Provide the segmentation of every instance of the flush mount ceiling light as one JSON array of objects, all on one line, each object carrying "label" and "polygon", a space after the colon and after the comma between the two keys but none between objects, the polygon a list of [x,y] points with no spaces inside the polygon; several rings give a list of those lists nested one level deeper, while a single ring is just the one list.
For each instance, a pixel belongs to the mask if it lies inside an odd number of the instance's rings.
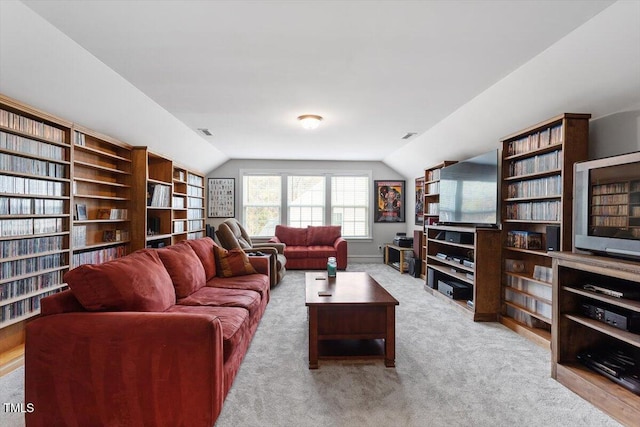
[{"label": "flush mount ceiling light", "polygon": [[319,126],[320,122],[323,118],[321,116],[317,115],[312,115],[308,114],[306,115],[302,115],[298,117],[298,119],[301,123],[303,127],[303,128],[311,130],[311,129],[315,129]]}]

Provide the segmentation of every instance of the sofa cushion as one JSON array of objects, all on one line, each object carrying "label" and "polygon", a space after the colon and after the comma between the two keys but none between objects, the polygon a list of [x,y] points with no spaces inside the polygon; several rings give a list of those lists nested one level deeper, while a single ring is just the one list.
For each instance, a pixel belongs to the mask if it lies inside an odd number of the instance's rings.
[{"label": "sofa cushion", "polygon": [[275,236],[283,243],[287,245],[296,246],[307,246],[307,228],[302,228],[292,227],[281,225],[276,225],[275,232]]},{"label": "sofa cushion", "polygon": [[178,298],[186,297],[201,288],[205,286],[206,282],[205,270],[203,265],[190,245],[182,243],[162,248],[157,251],[160,258],[171,278]]},{"label": "sofa cushion", "polygon": [[212,314],[218,318],[222,326],[223,336],[223,359],[225,363],[234,352],[236,348],[240,347],[243,339],[249,339],[244,335],[247,335],[249,330],[249,313],[247,309],[236,307],[226,307],[194,306],[176,305],[169,308],[167,312],[179,313]]},{"label": "sofa cushion", "polygon": [[209,287],[205,287],[184,298],[178,299],[177,304],[181,305],[196,306],[240,307],[249,310],[251,316],[253,317],[260,306],[261,298],[260,293],[250,290]]},{"label": "sofa cushion", "polygon": [[223,278],[215,277],[207,281],[207,286],[210,287],[226,288],[231,289],[245,289],[255,291],[259,293],[263,299],[269,297],[270,288],[270,284],[268,276],[261,274],[255,274],[253,275],[247,275],[230,278]]},{"label": "sofa cushion", "polygon": [[64,276],[64,280],[69,286],[74,295],[87,311],[164,311],[176,303],[175,290],[170,276],[159,257],[157,251],[152,249],[142,249],[127,256],[100,264],[94,265],[86,264],[69,271]]},{"label": "sofa cushion", "polygon": [[200,260],[205,270],[206,280],[208,280],[216,276],[216,267],[213,250],[216,244],[210,237],[206,237],[198,239],[188,240],[186,242],[194,251]]},{"label": "sofa cushion", "polygon": [[322,245],[333,245],[335,241],[341,236],[341,226],[309,226],[307,236],[307,243],[309,246]]},{"label": "sofa cushion", "polygon": [[321,258],[336,257],[336,251],[333,246],[325,245],[319,246],[309,246],[307,254],[308,254],[308,258]]},{"label": "sofa cushion", "polygon": [[256,271],[250,262],[248,257],[245,252],[239,249],[228,250],[215,246],[214,249],[217,276],[222,277],[231,277],[252,274],[256,274]]},{"label": "sofa cushion", "polygon": [[298,259],[307,258],[308,256],[308,247],[306,246],[287,246],[285,249],[285,257],[288,259]]}]

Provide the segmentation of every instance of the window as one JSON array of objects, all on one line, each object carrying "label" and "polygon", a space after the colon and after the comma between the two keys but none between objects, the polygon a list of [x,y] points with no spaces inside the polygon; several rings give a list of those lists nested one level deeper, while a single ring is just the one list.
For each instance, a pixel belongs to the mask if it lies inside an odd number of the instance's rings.
[{"label": "window", "polygon": [[319,226],[324,224],[325,212],[325,194],[326,180],[324,176],[288,176],[287,183],[288,197],[287,195],[288,211],[288,225],[295,227]]},{"label": "window", "polygon": [[369,208],[369,186],[370,178],[362,176],[333,176],[331,179],[331,223],[335,225],[342,225],[342,234],[345,236],[353,236],[362,237],[370,235],[369,228],[370,221]]},{"label": "window", "polygon": [[370,198],[372,177],[370,171],[338,171],[307,174],[302,171],[286,171],[275,173],[263,170],[259,171],[244,170],[240,172],[243,178],[242,199],[242,220],[249,234],[256,237],[273,236],[276,224],[284,224],[295,227],[317,226],[330,224],[342,226],[342,236],[349,238],[371,238]]},{"label": "window", "polygon": [[243,196],[243,224],[249,235],[256,236],[267,236],[275,234],[275,226],[281,223],[281,184],[282,180],[280,176],[250,175],[252,176],[243,176],[243,186],[242,190]]}]

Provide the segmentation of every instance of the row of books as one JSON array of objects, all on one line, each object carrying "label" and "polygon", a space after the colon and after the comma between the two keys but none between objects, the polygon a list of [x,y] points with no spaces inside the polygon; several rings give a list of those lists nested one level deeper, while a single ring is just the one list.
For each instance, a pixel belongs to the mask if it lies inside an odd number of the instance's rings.
[{"label": "row of books", "polygon": [[185,226],[185,222],[183,221],[175,221],[173,225],[173,233],[182,233],[186,231]]},{"label": "row of books", "polygon": [[600,206],[596,205],[592,205],[592,215],[596,216],[621,215],[628,215],[629,211],[629,204],[622,204],[620,205],[604,205]]},{"label": "row of books", "polygon": [[623,204],[627,204],[629,201],[629,194],[616,194],[614,195],[604,195],[592,196],[592,205],[604,205]]},{"label": "row of books", "polygon": [[63,229],[63,218],[31,218],[29,219],[0,219],[0,236],[2,237],[23,236],[35,234],[47,234],[65,231]]},{"label": "row of books", "polygon": [[28,258],[4,262],[0,262],[0,273],[3,278],[29,274],[34,272],[56,268],[65,265],[64,254],[59,254],[46,255],[32,258]]},{"label": "row of books", "polygon": [[129,230],[112,229],[114,230],[103,230],[103,242],[117,242],[128,241],[130,237]]},{"label": "row of books", "polygon": [[0,258],[6,258],[51,251],[63,250],[63,236],[47,236],[34,238],[11,240],[6,240],[0,241]]},{"label": "row of books", "polygon": [[3,322],[21,317],[40,310],[40,299],[58,292],[58,290],[48,292],[41,294],[0,307],[0,321]]},{"label": "row of books", "polygon": [[430,170],[426,172],[425,176],[425,180],[428,181],[432,181],[439,180],[440,178],[440,169],[436,169],[434,170]]},{"label": "row of books", "polygon": [[439,215],[439,203],[427,203],[425,206],[425,211],[424,209],[425,214],[430,215]]},{"label": "row of books", "polygon": [[201,186],[199,187],[204,187],[204,181],[202,177],[188,173],[188,182],[190,185]]},{"label": "row of books", "polygon": [[439,193],[439,189],[440,185],[439,181],[437,182],[435,182],[427,184],[426,189],[426,193],[430,195],[437,194]]},{"label": "row of books", "polygon": [[185,182],[186,180],[186,172],[182,170],[174,170],[173,177],[173,179],[181,182]]},{"label": "row of books", "polygon": [[199,209],[189,208],[187,212],[187,218],[190,219],[202,219],[203,217],[203,213],[202,209]]},{"label": "row of books", "polygon": [[516,198],[561,195],[562,191],[562,181],[559,175],[554,176],[510,183],[507,187],[506,198]]},{"label": "row of books", "polygon": [[5,299],[14,298],[54,286],[63,282],[64,270],[57,270],[59,271],[50,272],[6,283],[0,285],[0,298]]},{"label": "row of books", "polygon": [[623,193],[629,193],[629,182],[620,182],[618,183],[605,184],[597,185],[592,185],[591,190],[592,195],[601,195]]},{"label": "row of books", "polygon": [[66,150],[64,147],[30,139],[22,136],[0,131],[0,149],[12,151],[40,157],[44,157],[51,160],[66,160],[65,152]]},{"label": "row of books", "polygon": [[0,197],[0,215],[53,215],[64,214],[64,200],[38,199],[5,197]]},{"label": "row of books", "polygon": [[64,196],[66,183],[50,181],[32,178],[27,178],[4,175],[0,175],[0,192],[5,193],[10,193],[23,195]]},{"label": "row of books", "polygon": [[509,305],[506,305],[506,313],[508,317],[512,318],[518,322],[526,325],[531,328],[539,328],[549,330],[550,326],[544,322],[532,316]]},{"label": "row of books", "polygon": [[204,236],[204,231],[199,231],[197,232],[192,232],[188,233],[187,238],[187,239],[191,240],[192,239],[196,239],[203,238]]},{"label": "row of books", "polygon": [[74,248],[80,248],[86,246],[87,242],[87,225],[74,225],[72,233],[72,244]]},{"label": "row of books", "polygon": [[[535,297],[542,298],[550,301],[552,298],[552,287],[544,284],[538,283],[522,276],[507,275],[507,285],[515,289],[528,293]],[[541,281],[546,283],[551,284],[553,280],[552,275],[552,268],[535,265],[534,268],[534,274],[533,279]],[[536,277],[535,271],[541,272]]]},{"label": "row of books", "polygon": [[204,201],[203,199],[199,199],[189,198],[188,201],[188,207],[191,208],[203,208],[204,206]]},{"label": "row of books", "polygon": [[195,230],[204,229],[204,221],[200,220],[199,221],[191,220],[189,221],[188,222],[188,229],[191,230]]},{"label": "row of books", "polygon": [[508,231],[507,236],[506,245],[509,247],[524,249],[539,250],[543,248],[542,239],[542,233],[537,232],[523,231],[517,231]]},{"label": "row of books", "polygon": [[74,134],[74,144],[80,146],[85,146],[86,144],[85,134],[81,133],[82,132],[75,131]]},{"label": "row of books", "polygon": [[99,264],[122,257],[127,255],[127,247],[123,245],[96,250],[74,253],[73,258],[73,265],[77,266],[85,264]]},{"label": "row of books", "polygon": [[549,146],[561,143],[563,139],[562,134],[562,125],[558,125],[550,128],[547,128],[510,142],[507,145],[507,156],[510,156],[525,153]]},{"label": "row of books", "polygon": [[591,225],[598,227],[598,226],[605,227],[628,227],[628,218],[625,216],[591,216]]},{"label": "row of books", "polygon": [[66,165],[50,161],[34,159],[13,155],[0,153],[0,170],[46,177],[61,178],[66,178],[67,168]]},{"label": "row of books", "polygon": [[172,200],[172,207],[175,209],[182,209],[186,207],[185,205],[185,201],[184,197],[176,196],[174,196]]},{"label": "row of books", "polygon": [[187,191],[187,195],[193,197],[204,197],[204,192],[203,188],[198,187],[188,186]]},{"label": "row of books", "polygon": [[562,150],[535,156],[528,158],[508,163],[508,176],[512,177],[555,170],[559,168],[562,163],[563,155]]},{"label": "row of books", "polygon": [[166,185],[161,184],[157,184],[149,183],[147,190],[147,206],[154,207],[170,207],[171,187]]},{"label": "row of books", "polygon": [[124,220],[128,219],[128,209],[114,208],[101,208],[103,209],[98,209],[97,214],[97,219],[102,220]]},{"label": "row of books", "polygon": [[539,202],[533,202],[511,203],[506,206],[506,219],[511,220],[522,220],[545,221],[560,221],[561,205],[560,201],[541,201]]},{"label": "row of books", "polygon": [[51,140],[57,142],[64,142],[64,131],[39,121],[34,120],[12,112],[0,109],[0,126],[2,126],[35,136]]}]

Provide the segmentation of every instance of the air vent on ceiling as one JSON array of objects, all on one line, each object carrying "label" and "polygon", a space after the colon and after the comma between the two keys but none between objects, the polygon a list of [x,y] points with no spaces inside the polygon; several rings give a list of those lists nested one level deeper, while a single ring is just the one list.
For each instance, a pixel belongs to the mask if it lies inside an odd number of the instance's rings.
[{"label": "air vent on ceiling", "polygon": [[407,140],[408,139],[409,139],[417,134],[417,132],[407,132],[401,139]]},{"label": "air vent on ceiling", "polygon": [[210,136],[214,135],[208,130],[210,129],[202,128],[198,128],[198,131],[202,133],[202,134],[206,136]]}]

